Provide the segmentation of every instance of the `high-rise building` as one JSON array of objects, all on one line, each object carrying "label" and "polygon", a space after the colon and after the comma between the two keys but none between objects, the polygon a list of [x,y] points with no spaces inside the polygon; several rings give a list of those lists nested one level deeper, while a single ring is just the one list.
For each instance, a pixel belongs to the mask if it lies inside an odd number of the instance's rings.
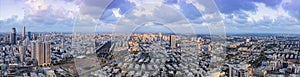
[{"label": "high-rise building", "polygon": [[21,62],[24,62],[25,56],[26,52],[25,54],[25,46],[19,46],[20,59]]},{"label": "high-rise building", "polygon": [[28,32],[27,35],[29,36],[26,36],[30,39],[28,40],[32,40],[31,33],[32,32]]},{"label": "high-rise building", "polygon": [[11,32],[10,35],[10,44],[16,44],[16,39],[17,41],[16,36],[16,28],[13,27]]},{"label": "high-rise building", "polygon": [[44,47],[43,45],[44,49],[43,47],[44,51],[44,65],[49,66],[51,63],[51,46],[50,42],[43,42]]},{"label": "high-rise building", "polygon": [[177,43],[176,42],[177,40],[175,35],[171,35],[170,38],[169,42],[170,40],[170,48],[173,49],[177,47]]},{"label": "high-rise building", "polygon": [[6,44],[9,40],[9,35],[5,36],[4,35],[3,42],[4,40]]},{"label": "high-rise building", "polygon": [[35,34],[32,34],[32,40],[36,40],[36,38]]},{"label": "high-rise building", "polygon": [[26,36],[25,31],[25,26],[23,26],[22,29],[22,37],[21,35],[23,41],[24,39],[25,41]]},{"label": "high-rise building", "polygon": [[35,55],[34,55],[38,63],[38,66],[47,66],[51,64],[51,44],[49,42],[45,41],[46,42],[37,41],[36,44],[36,51]]},{"label": "high-rise building", "polygon": [[35,59],[37,60],[38,66],[43,66],[44,59],[43,58],[44,54],[43,51],[42,47],[43,49],[42,44],[42,42],[38,41],[36,41],[36,46]]},{"label": "high-rise building", "polygon": [[163,35],[162,35],[161,31],[158,35],[159,35],[159,40],[161,40]]},{"label": "high-rise building", "polygon": [[36,59],[36,52],[37,54],[36,49],[37,45],[36,47],[36,41],[32,41],[30,42],[31,44],[30,43],[31,49],[31,57],[32,59]]}]

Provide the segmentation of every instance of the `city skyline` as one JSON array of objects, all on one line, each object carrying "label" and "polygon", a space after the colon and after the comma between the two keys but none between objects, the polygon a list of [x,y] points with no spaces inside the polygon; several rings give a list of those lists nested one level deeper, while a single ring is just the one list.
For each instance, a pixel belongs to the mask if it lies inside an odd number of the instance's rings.
[{"label": "city skyline", "polygon": [[0,0],[0,77],[97,77],[300,77],[300,0],[190,0]]},{"label": "city skyline", "polygon": [[[108,2],[111,1],[111,4],[106,7],[102,7],[104,6],[96,3],[104,3],[100,1],[96,2],[95,1],[73,0],[55,1],[45,0],[2,0],[0,3],[1,4],[0,25],[1,32],[9,32],[12,27],[17,27],[17,32],[21,32],[22,25],[26,27],[28,31],[35,32],[73,32],[74,24],[76,24],[75,19],[78,15],[88,15],[93,18],[100,21],[95,22],[99,24],[96,28],[95,32],[112,32],[114,27],[123,26],[121,25],[116,25],[116,24],[120,18],[124,17],[127,11],[129,11],[136,6],[140,6],[144,2],[132,0],[113,0],[115,1],[107,0],[103,0]],[[258,1],[254,0],[241,2],[235,1],[218,0],[214,0],[216,5],[218,8],[223,19],[224,24],[226,33],[283,33],[300,34],[300,28],[299,21],[300,17],[299,12],[300,1],[294,0],[282,0],[264,1],[266,0]],[[175,0],[176,1],[166,0],[157,0],[156,3],[161,3],[178,11],[187,19],[194,28],[197,33],[209,33],[209,31],[203,20],[204,16],[196,10],[189,0],[185,1]],[[107,8],[103,11],[103,15],[99,17],[100,14],[93,14],[96,13],[92,10],[102,9],[100,8]],[[148,11],[144,14],[154,14],[158,12],[152,11]],[[92,25],[93,29],[96,24],[86,24],[86,26]],[[156,26],[146,26],[149,27],[155,29]],[[17,4],[16,6],[12,6],[12,4]],[[208,7],[203,9],[209,9]],[[137,31],[143,31],[142,29]],[[168,12],[163,10],[162,10],[164,12]],[[164,30],[162,28],[162,33]]]}]

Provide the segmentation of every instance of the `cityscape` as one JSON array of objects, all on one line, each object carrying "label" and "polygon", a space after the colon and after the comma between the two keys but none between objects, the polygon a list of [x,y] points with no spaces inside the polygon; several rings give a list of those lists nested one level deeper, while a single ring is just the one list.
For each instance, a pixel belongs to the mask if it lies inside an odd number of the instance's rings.
[{"label": "cityscape", "polygon": [[[300,77],[300,15],[299,13],[300,1],[293,0],[285,1],[281,0],[267,1],[262,1],[228,2],[224,2],[220,0],[140,0],[70,0],[57,1],[37,0],[24,0],[16,1],[2,0],[0,4],[0,77]],[[18,11],[19,5],[23,11],[21,15],[12,12]],[[7,9],[4,7],[10,7],[13,11]],[[248,8],[255,8],[254,12]],[[18,4],[15,6],[10,6],[13,4]],[[270,13],[271,12],[276,12],[276,14]],[[12,18],[9,17],[12,13]]]},{"label": "cityscape", "polygon": [[[47,76],[45,77],[66,76],[136,76],[185,76],[189,77],[194,76],[198,77],[207,76],[236,76],[240,77],[259,76],[298,76],[300,71],[299,64],[300,57],[299,53],[300,43],[300,36],[295,34],[231,34],[227,36],[225,46],[226,44],[226,50],[224,53],[223,61],[218,70],[211,72],[211,68],[216,64],[211,64],[210,60],[214,60],[211,55],[212,47],[212,42],[209,35],[190,36],[156,33],[141,33],[133,34],[128,41],[120,41],[115,43],[111,40],[112,34],[95,34],[94,42],[92,43],[96,46],[91,49],[87,48],[82,50],[87,50],[84,52],[76,52],[72,44],[72,38],[77,37],[84,37],[91,34],[85,34],[79,35],[67,33],[42,33],[26,32],[26,28],[24,26],[21,33],[16,33],[16,28],[12,28],[10,33],[1,34],[1,76]],[[74,65],[74,59],[79,62],[83,61],[82,65]],[[86,57],[94,57],[89,59],[97,59],[95,60],[84,60]],[[119,36],[129,36],[124,34],[123,34]],[[81,55],[85,53],[85,57]],[[89,61],[91,63],[84,64]]]}]

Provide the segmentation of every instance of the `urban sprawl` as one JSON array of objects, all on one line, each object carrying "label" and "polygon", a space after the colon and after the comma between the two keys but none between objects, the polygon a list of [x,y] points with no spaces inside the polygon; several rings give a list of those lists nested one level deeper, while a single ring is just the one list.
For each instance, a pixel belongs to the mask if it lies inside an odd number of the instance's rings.
[{"label": "urban sprawl", "polygon": [[76,77],[80,76],[89,77],[202,77],[206,76],[215,77],[260,77],[264,76],[271,77],[285,77],[287,76],[296,77],[300,76],[300,35],[294,34],[227,34],[225,38],[217,38],[217,41],[208,34],[191,35],[160,33],[134,33],[130,34],[112,33],[82,33],[36,32],[25,31],[25,26],[21,29],[12,28],[11,32],[4,32],[0,33],[0,76],[39,77]]}]

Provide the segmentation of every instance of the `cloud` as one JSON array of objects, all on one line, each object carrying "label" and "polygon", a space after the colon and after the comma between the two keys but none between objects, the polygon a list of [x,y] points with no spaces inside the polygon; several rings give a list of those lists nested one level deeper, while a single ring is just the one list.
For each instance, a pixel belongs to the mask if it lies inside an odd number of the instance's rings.
[{"label": "cloud", "polygon": [[244,0],[246,1],[232,0],[214,0],[216,3],[221,12],[224,13],[228,14],[232,13],[236,11],[242,10],[251,11],[255,10],[255,5],[250,2],[252,1]]},{"label": "cloud", "polygon": [[[226,31],[230,33],[237,33],[235,32],[241,33],[239,32],[246,33],[300,33],[299,28],[300,30],[300,28],[296,26],[298,24],[299,27],[299,21],[297,17],[293,16],[290,10],[284,8],[286,7],[288,3],[294,3],[291,1],[279,1],[275,2],[267,3],[264,1],[251,1],[253,2],[249,2],[249,3],[254,5],[254,10],[248,10],[241,7],[238,8],[234,10],[227,10],[226,12],[222,11],[221,12],[224,19],[224,23],[226,27]],[[292,8],[294,7],[289,7]]]},{"label": "cloud", "polygon": [[3,32],[11,30],[11,27],[14,27],[12,26],[17,27],[19,25],[21,24],[19,23],[22,23],[17,21],[18,17],[19,16],[13,16],[7,19],[3,20],[0,21],[0,27],[1,31],[0,32],[5,31]]},{"label": "cloud", "polygon": [[[3,5],[3,1],[1,1],[1,7],[6,6],[11,8],[11,10],[22,9],[23,13],[19,12],[13,13],[5,13],[10,9],[1,9],[1,15],[5,15],[0,20],[1,31],[10,31],[11,26],[15,26],[18,30],[23,25],[25,25],[29,31],[73,31],[73,26],[75,23],[75,31],[94,31],[96,26],[97,31],[106,31],[113,30],[114,27],[125,27],[129,25],[138,25],[143,24],[146,22],[151,22],[163,24],[165,26],[180,28],[185,28],[189,26],[194,26],[196,31],[208,31],[207,28],[212,21],[217,22],[216,20],[220,20],[222,18],[215,17],[218,13],[212,13],[213,10],[219,10],[216,8],[205,8],[216,5],[205,2],[198,4],[191,4],[195,1],[202,2],[197,0],[28,0],[24,1],[20,1],[14,6]],[[298,32],[299,34],[300,15],[299,13],[300,1],[296,0],[252,0],[248,1],[228,0],[214,0],[220,11],[228,32]],[[125,24],[129,22],[134,22],[136,23]],[[155,26],[147,26],[151,28]],[[120,18],[120,23],[117,23]]]},{"label": "cloud", "polygon": [[[188,30],[188,28],[184,26],[181,25],[184,24],[188,23],[183,14],[179,13],[181,12],[173,8],[168,5],[152,4],[145,4],[142,6],[135,7],[132,11],[130,11],[122,16],[124,16],[124,17],[120,19],[119,23],[118,23],[115,31],[120,32],[125,32],[132,31],[132,29],[134,29],[139,26],[148,23],[158,23],[163,25],[177,32],[178,33],[185,33],[193,31],[192,29]],[[152,28],[147,28],[151,30],[156,28],[156,26],[146,26],[149,27],[154,27]],[[141,28],[144,29],[146,28]],[[161,31],[163,31],[162,29]]]},{"label": "cloud", "polygon": [[47,2],[43,0],[28,0],[23,2],[24,7],[15,7],[18,8],[24,8],[24,14],[21,20],[16,20],[16,18],[21,18],[18,16],[13,16],[10,18],[3,20],[1,20],[1,29],[4,29],[4,31],[9,31],[11,30],[6,28],[10,28],[15,27],[18,29],[21,29],[21,26],[26,26],[28,32],[29,31],[39,32],[48,31],[72,31],[73,19],[76,16],[76,11],[72,10],[68,10],[73,8],[71,7],[67,8],[63,7],[62,8],[60,4],[55,4],[51,2]]},{"label": "cloud", "polygon": [[277,6],[279,7],[274,9],[269,7],[268,7],[263,3],[253,3],[257,6],[256,10],[257,9],[255,12],[243,11],[249,16],[248,19],[249,22],[255,22],[266,19],[267,18],[272,19],[272,22],[275,22],[278,17],[285,17],[293,19],[294,18],[290,16],[287,11],[284,10],[281,5]]},{"label": "cloud", "polygon": [[112,1],[113,0],[84,0],[81,6],[80,7],[80,14],[83,15],[89,15],[95,19],[98,19],[101,15],[105,9]]},{"label": "cloud", "polygon": [[156,4],[160,5],[164,3],[164,0],[127,0],[132,3],[133,3],[137,6],[142,6],[140,5],[151,3],[152,4]]},{"label": "cloud", "polygon": [[96,28],[100,21],[100,17],[103,13],[108,5],[113,1],[111,0],[84,0],[80,7],[79,14],[76,18],[77,18],[75,23],[73,27],[74,27],[73,30],[75,32],[84,32],[82,33],[89,32],[94,32],[96,31],[95,27]]},{"label": "cloud", "polygon": [[29,0],[25,2],[26,5],[30,8],[31,8],[32,11],[47,10],[49,6],[49,4],[47,4],[43,1],[45,0]]},{"label": "cloud", "polygon": [[287,10],[290,15],[298,19],[299,21],[300,17],[300,7],[299,9],[300,5],[300,1],[298,0],[284,0],[283,4],[282,2],[283,9]]},{"label": "cloud", "polygon": [[161,5],[142,5],[144,6],[139,6],[135,9],[133,11],[133,15],[140,17],[141,16],[153,16],[154,10],[155,10]]},{"label": "cloud", "polygon": [[187,18],[191,20],[198,19],[196,18],[201,17],[202,14],[201,14],[193,4],[184,2],[179,2],[179,4],[178,4],[180,8],[181,9],[179,9],[182,14]]},{"label": "cloud", "polygon": [[117,9],[112,9],[112,11],[114,15],[114,16],[119,18],[123,16],[120,14],[120,8],[115,8]]}]

